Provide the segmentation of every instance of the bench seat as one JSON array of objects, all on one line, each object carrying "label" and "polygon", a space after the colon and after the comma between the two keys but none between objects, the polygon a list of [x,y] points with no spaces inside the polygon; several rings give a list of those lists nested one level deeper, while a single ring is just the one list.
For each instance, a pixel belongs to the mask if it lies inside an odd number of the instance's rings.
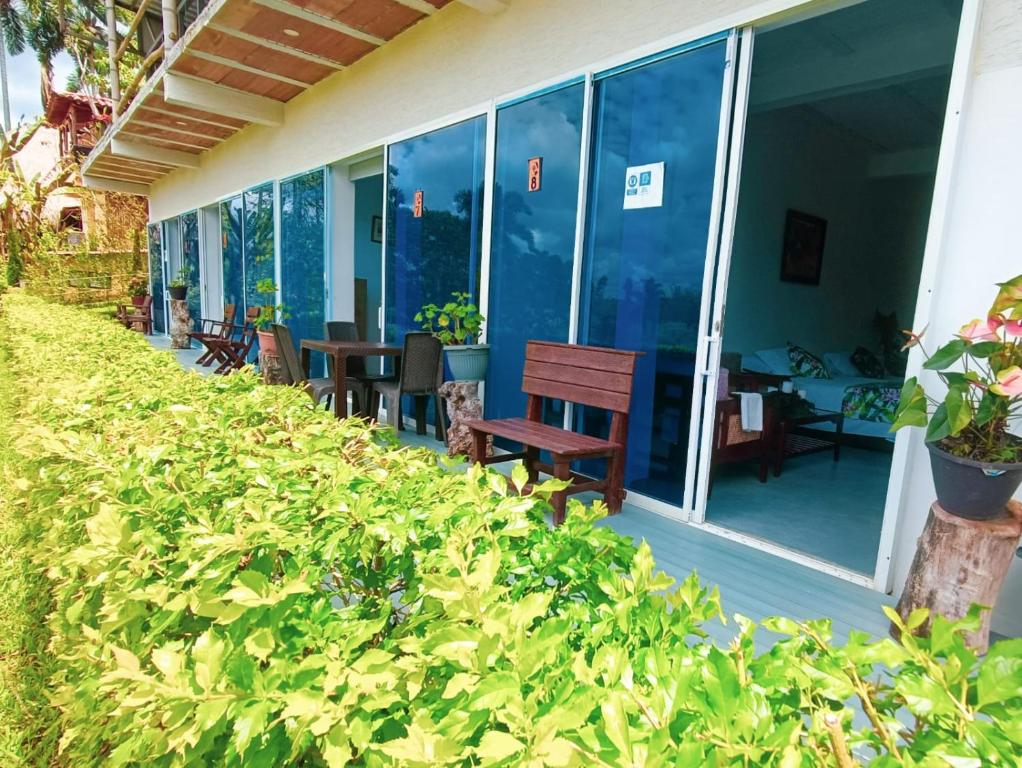
[{"label": "bench seat", "polygon": [[481,429],[489,434],[568,458],[596,458],[611,455],[621,447],[617,443],[583,434],[567,431],[561,428],[521,418],[507,418],[495,420],[470,420],[465,423],[471,429]]},{"label": "bench seat", "polygon": [[[641,352],[532,340],[526,343],[522,390],[527,396],[525,418],[476,419],[465,422],[471,434],[471,461],[485,465],[521,458],[528,474],[529,488],[537,481],[540,471],[569,482],[563,490],[552,492],[550,499],[555,526],[564,522],[567,494],[602,490],[610,514],[619,512],[626,494],[624,487],[629,412],[636,361]],[[542,423],[543,399],[562,401],[611,412],[609,440]],[[607,470],[604,478],[592,478],[572,471],[571,464],[578,459],[607,458]],[[488,455],[489,436],[495,436],[523,445],[520,453]],[[539,458],[542,451],[548,452],[553,460],[552,466],[542,463]]]}]

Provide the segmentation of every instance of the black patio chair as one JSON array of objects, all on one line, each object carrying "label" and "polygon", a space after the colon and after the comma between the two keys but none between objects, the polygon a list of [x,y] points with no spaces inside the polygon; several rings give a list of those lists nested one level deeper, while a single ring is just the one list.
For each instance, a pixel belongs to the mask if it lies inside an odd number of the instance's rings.
[{"label": "black patio chair", "polygon": [[[373,384],[377,382],[397,381],[397,375],[385,374],[367,374],[365,357],[349,356],[346,363],[346,387],[352,396],[352,413],[368,415]],[[326,321],[323,326],[326,339],[333,341],[360,341],[356,323],[349,321]],[[333,377],[333,359],[327,355],[328,376]]]},{"label": "black patio chair", "polygon": [[272,329],[278,353],[283,364],[283,371],[288,384],[301,385],[317,406],[322,400],[332,398],[334,390],[334,383],[333,378],[308,378],[298,356],[290,330],[287,326],[280,324],[272,324]]},{"label": "black patio chair", "polygon": [[373,382],[371,414],[374,419],[378,415],[381,397],[386,398],[389,422],[399,430],[403,430],[401,399],[406,394],[415,398],[417,434],[426,435],[426,398],[433,397],[436,417],[435,430],[436,439],[446,441],[446,428],[444,421],[443,405],[439,390],[443,377],[443,349],[439,340],[428,332],[413,332],[405,335],[400,372],[397,380]]}]

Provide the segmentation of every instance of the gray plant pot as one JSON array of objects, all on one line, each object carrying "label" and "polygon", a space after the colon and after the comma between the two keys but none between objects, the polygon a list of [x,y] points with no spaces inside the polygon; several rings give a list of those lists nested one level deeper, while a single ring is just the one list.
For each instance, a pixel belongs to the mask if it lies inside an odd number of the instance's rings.
[{"label": "gray plant pot", "polygon": [[999,463],[981,462],[952,455],[931,442],[927,443],[938,501],[945,510],[960,517],[977,520],[994,519],[1004,514],[1005,507],[1022,482],[1022,463]]},{"label": "gray plant pot", "polygon": [[455,381],[479,381],[485,378],[488,365],[489,345],[482,344],[474,345],[451,345],[446,347],[447,361]]}]

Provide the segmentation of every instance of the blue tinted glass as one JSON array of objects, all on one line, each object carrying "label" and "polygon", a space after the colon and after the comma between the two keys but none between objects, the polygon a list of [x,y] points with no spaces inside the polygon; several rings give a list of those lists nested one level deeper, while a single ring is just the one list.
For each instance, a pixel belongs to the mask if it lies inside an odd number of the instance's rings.
[{"label": "blue tinted glass", "polygon": [[[281,281],[282,301],[289,315],[287,322],[297,346],[302,338],[323,339],[323,325],[325,318],[325,200],[324,171],[320,170],[280,182],[280,213]],[[312,375],[323,375],[317,371]]]},{"label": "blue tinted glass", "polygon": [[258,294],[257,286],[260,281],[267,279],[275,280],[274,242],[273,183],[247,190],[243,193],[244,225],[244,265],[245,305],[250,307],[276,304],[276,297],[272,294],[268,296]]},{"label": "blue tinted glass", "polygon": [[[425,303],[444,304],[454,291],[477,294],[482,211],[482,182],[484,169],[485,118],[483,116],[392,145],[388,149],[386,281],[385,290],[385,339],[401,340],[407,331],[420,328],[413,317]],[[417,192],[421,200],[421,215],[417,215]]]},{"label": "blue tinted glass", "polygon": [[[636,491],[674,503],[682,502],[693,389],[698,326],[715,168],[726,44],[719,42],[601,80],[595,86],[591,187],[587,217],[580,337],[583,343],[642,351],[646,354],[640,358],[632,398],[626,484]],[[627,188],[644,188],[643,204],[656,203],[656,185],[629,168],[664,162],[662,205],[626,209]],[[605,435],[610,420],[601,412],[583,408],[578,415],[586,432]],[[630,176],[636,177],[634,186],[625,187]]]},{"label": "blue tinted glass", "polygon": [[[584,91],[581,83],[499,109],[497,119],[494,202],[487,319],[487,340],[491,347],[485,402],[487,418],[524,416],[526,397],[521,391],[525,343],[531,339],[568,342]],[[546,401],[545,422],[563,425],[563,403]]]},{"label": "blue tinted glass", "polygon": [[198,326],[202,313],[201,307],[199,253],[198,212],[192,212],[181,215],[179,223],[183,260],[183,265],[187,271],[188,290],[187,299],[190,316],[194,327]]},{"label": "blue tinted glass", "polygon": [[166,326],[165,305],[164,301],[165,285],[163,270],[162,245],[162,229],[160,224],[150,224],[148,228],[149,242],[149,264],[154,330],[159,333],[166,333]]},{"label": "blue tinted glass", "polygon": [[236,312],[236,322],[241,323],[245,315],[244,288],[242,207],[242,198],[238,196],[220,204],[223,295],[223,305],[234,304]]}]

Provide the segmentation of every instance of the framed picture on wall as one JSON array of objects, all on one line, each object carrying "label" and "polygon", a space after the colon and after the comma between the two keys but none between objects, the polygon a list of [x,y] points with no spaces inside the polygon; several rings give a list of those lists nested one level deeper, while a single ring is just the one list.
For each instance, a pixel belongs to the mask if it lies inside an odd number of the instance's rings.
[{"label": "framed picture on wall", "polygon": [[819,217],[789,209],[786,218],[781,267],[781,280],[812,285],[819,285],[820,281],[822,257],[824,249],[827,225],[827,221]]},{"label": "framed picture on wall", "polygon": [[382,217],[377,215],[373,215],[371,223],[371,242],[382,243],[383,231],[383,224]]}]

